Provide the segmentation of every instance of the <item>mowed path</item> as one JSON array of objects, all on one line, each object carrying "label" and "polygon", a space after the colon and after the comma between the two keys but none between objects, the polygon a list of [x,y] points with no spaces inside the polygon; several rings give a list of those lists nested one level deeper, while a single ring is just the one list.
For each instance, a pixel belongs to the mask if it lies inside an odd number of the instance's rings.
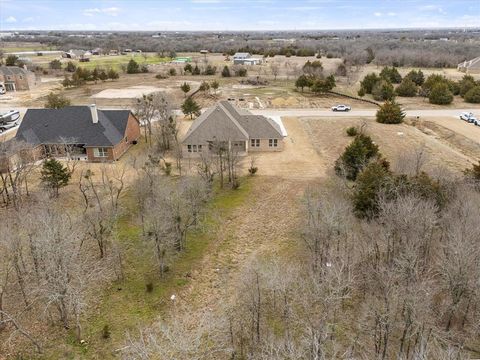
[{"label": "mowed path", "polygon": [[263,258],[274,254],[299,239],[294,233],[298,227],[301,217],[302,197],[306,188],[310,185],[319,181],[325,174],[325,167],[322,160],[315,150],[305,129],[298,118],[285,118],[284,123],[289,134],[283,152],[263,154],[256,159],[259,172],[252,180],[252,189],[245,200],[219,228],[211,236],[215,238],[200,267],[192,272],[190,286],[178,296],[176,306],[185,310],[194,318],[208,312],[220,313],[230,297],[235,294],[235,288],[244,270],[255,257]]}]

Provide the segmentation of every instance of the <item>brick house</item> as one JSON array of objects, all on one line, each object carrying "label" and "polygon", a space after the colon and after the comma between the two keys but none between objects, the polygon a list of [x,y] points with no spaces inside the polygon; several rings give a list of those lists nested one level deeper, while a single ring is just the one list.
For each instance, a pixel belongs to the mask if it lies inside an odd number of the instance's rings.
[{"label": "brick house", "polygon": [[282,151],[284,147],[284,138],[286,134],[282,129],[280,124],[269,118],[259,115],[253,115],[246,110],[237,108],[227,101],[220,101],[217,105],[209,109],[197,118],[192,124],[182,141],[182,152],[185,157],[195,157],[204,152],[212,151],[214,144],[220,142],[225,144],[225,146],[236,151],[240,155],[246,155],[250,152],[275,151]]},{"label": "brick house", "polygon": [[36,159],[48,156],[59,157],[68,156],[75,159],[97,162],[118,160],[131,146],[137,142],[140,136],[140,125],[138,119],[128,110],[98,110],[95,105],[88,106],[71,106],[60,109],[28,109],[15,136],[16,141],[26,143],[35,149]]},{"label": "brick house", "polygon": [[5,89],[7,91],[28,90],[32,88],[37,84],[36,75],[32,72],[24,68],[16,66],[0,66],[0,83]]}]

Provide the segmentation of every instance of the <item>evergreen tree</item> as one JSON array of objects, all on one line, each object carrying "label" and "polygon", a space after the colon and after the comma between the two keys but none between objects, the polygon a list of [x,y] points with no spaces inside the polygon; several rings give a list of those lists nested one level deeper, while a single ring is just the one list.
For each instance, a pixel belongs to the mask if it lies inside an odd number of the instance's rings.
[{"label": "evergreen tree", "polygon": [[60,60],[56,59],[53,59],[49,64],[49,68],[53,70],[60,70],[62,68],[62,64]]},{"label": "evergreen tree", "polygon": [[223,78],[224,77],[229,77],[231,76],[229,68],[226,64],[223,69],[221,74]]},{"label": "evergreen tree", "polygon": [[112,68],[110,68],[107,73],[108,78],[112,80],[118,79],[119,77],[119,73]]},{"label": "evergreen tree", "polygon": [[434,104],[443,105],[450,104],[453,100],[453,94],[450,89],[447,83],[443,82],[439,82],[435,84],[434,84],[430,91],[428,96],[429,100],[430,103]]},{"label": "evergreen tree", "polygon": [[135,74],[140,72],[140,68],[138,63],[135,60],[131,59],[128,63],[127,67],[127,71],[125,71],[129,74]]},{"label": "evergreen tree", "polygon": [[41,173],[41,180],[45,187],[53,192],[53,196],[58,197],[59,193],[59,189],[67,185],[71,177],[71,174],[68,169],[61,164],[58,160],[51,158],[53,159],[46,159],[43,163]]},{"label": "evergreen tree", "polygon": [[398,68],[392,67],[391,68],[387,66],[383,68],[380,74],[380,76],[391,83],[395,84],[399,84],[402,80],[402,78],[400,74],[397,69]]},{"label": "evergreen tree", "polygon": [[376,121],[380,123],[387,124],[397,124],[402,123],[405,117],[405,114],[399,105],[393,101],[387,101],[379,109],[376,114]]},{"label": "evergreen tree", "polygon": [[302,93],[304,91],[304,87],[309,87],[311,86],[311,82],[309,78],[305,75],[300,75],[297,79],[295,83],[296,88],[301,88]]},{"label": "evergreen tree", "polygon": [[371,94],[373,89],[375,85],[380,79],[380,77],[375,73],[371,73],[367,75],[366,75],[359,85],[361,85],[361,89],[363,89],[364,93],[369,94]]},{"label": "evergreen tree", "polygon": [[184,82],[180,87],[182,91],[183,93],[184,91],[184,95],[186,98],[186,95],[190,90],[191,89],[190,85],[186,82]]},{"label": "evergreen tree", "polygon": [[480,103],[480,85],[479,85],[472,88],[465,94],[464,98],[466,102],[471,103]]},{"label": "evergreen tree", "polygon": [[417,92],[417,86],[413,80],[411,78],[405,77],[402,82],[396,89],[395,91],[398,96],[407,97],[412,97],[416,96]]},{"label": "evergreen tree", "polygon": [[417,70],[411,70],[406,76],[405,78],[407,78],[411,80],[418,86],[422,86],[425,80],[423,72],[421,70],[415,71]]},{"label": "evergreen tree", "polygon": [[393,100],[395,96],[395,91],[392,84],[387,80],[383,79],[376,83],[372,91],[373,98],[378,101],[380,101]]},{"label": "evergreen tree", "polygon": [[191,97],[187,97],[181,107],[183,112],[186,116],[190,116],[192,120],[193,119],[193,115],[198,116],[200,115],[200,107]]},{"label": "evergreen tree", "polygon": [[71,61],[70,60],[67,64],[67,65],[65,69],[68,72],[75,72],[76,68],[77,68],[75,64]]},{"label": "evergreen tree", "polygon": [[52,92],[50,92],[47,96],[47,101],[44,106],[46,108],[55,109],[59,109],[70,105],[71,103],[69,99],[64,96],[60,94],[56,94]]}]

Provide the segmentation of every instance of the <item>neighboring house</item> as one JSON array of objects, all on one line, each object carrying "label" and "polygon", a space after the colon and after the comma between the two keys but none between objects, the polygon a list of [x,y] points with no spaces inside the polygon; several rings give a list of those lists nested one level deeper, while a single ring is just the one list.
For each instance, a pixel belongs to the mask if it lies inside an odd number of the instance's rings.
[{"label": "neighboring house", "polygon": [[480,73],[480,56],[476,58],[468,61],[461,62],[463,63],[458,64],[457,69],[462,72],[469,73]]},{"label": "neighboring house", "polygon": [[32,72],[27,70],[26,68],[14,66],[0,66],[0,87],[4,87],[6,91],[28,90],[34,87],[37,83],[35,74]]},{"label": "neighboring house", "polygon": [[98,110],[94,104],[89,106],[71,106],[59,109],[28,109],[15,136],[15,140],[27,144],[35,149],[36,159],[48,156],[61,157],[68,156],[75,159],[94,161],[116,161],[128,150],[131,145],[136,143],[140,136],[140,125],[136,117],[128,110]]},{"label": "neighboring house", "polygon": [[227,101],[221,101],[215,106],[209,109],[197,118],[192,124],[182,141],[182,152],[185,157],[194,157],[210,151],[215,151],[215,147],[220,144],[225,148],[232,149],[241,155],[245,155],[250,152],[261,151],[282,151],[284,146],[283,140],[285,135],[280,125],[272,119],[259,115],[253,115],[249,112],[245,110],[236,108]]},{"label": "neighboring house", "polygon": [[61,55],[65,58],[76,59],[80,61],[89,61],[90,57],[93,54],[89,51],[81,50],[76,50],[72,49],[67,52],[66,52]]},{"label": "neighboring house", "polygon": [[235,53],[233,57],[233,63],[236,65],[258,65],[262,63],[264,59],[260,58],[255,58],[249,53]]}]

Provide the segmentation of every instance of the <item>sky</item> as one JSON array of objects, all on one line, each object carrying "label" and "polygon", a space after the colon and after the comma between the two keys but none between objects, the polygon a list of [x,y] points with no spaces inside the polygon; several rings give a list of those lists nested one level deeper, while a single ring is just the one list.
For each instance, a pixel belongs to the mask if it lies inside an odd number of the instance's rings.
[{"label": "sky", "polygon": [[318,30],[400,28],[480,27],[480,0],[306,0],[96,0],[0,0],[0,30],[102,30],[119,31],[138,30],[161,31],[194,31],[211,30],[216,31],[249,30]]}]

